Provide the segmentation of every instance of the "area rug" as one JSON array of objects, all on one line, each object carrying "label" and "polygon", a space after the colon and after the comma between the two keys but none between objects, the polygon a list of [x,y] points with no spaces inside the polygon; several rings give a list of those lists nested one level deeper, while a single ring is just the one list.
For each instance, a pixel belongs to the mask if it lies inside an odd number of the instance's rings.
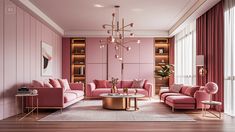
[{"label": "area rug", "polygon": [[40,121],[195,121],[193,118],[186,114],[182,113],[173,113],[169,107],[158,101],[149,100],[147,101],[138,101],[138,105],[140,109],[137,111],[131,111],[111,110],[103,109],[102,106],[102,101],[100,100],[85,100],[77,103],[63,110],[63,112],[57,111],[39,120]]}]

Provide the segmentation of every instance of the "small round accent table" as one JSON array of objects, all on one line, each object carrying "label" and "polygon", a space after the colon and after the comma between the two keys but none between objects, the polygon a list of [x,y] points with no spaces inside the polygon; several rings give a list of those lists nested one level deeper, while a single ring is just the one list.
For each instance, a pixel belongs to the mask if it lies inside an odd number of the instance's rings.
[{"label": "small round accent table", "polygon": [[[221,119],[221,108],[222,102],[216,101],[201,101],[202,105],[203,103],[202,110],[202,114],[204,118],[206,115],[206,113],[207,111],[216,117],[220,119]],[[219,112],[218,110],[219,114],[219,115],[216,114],[210,111],[208,110],[210,109],[207,110],[206,106],[209,106],[207,105],[212,106],[218,106],[219,108]]]},{"label": "small round accent table", "polygon": [[102,100],[103,108],[107,109],[116,110],[131,110],[132,106],[131,108],[131,99],[135,100],[134,101],[134,107],[133,105],[134,110],[138,110],[139,109],[138,106],[137,102],[138,98],[141,98],[145,96],[142,94],[113,94],[107,93],[105,94],[101,94]]}]

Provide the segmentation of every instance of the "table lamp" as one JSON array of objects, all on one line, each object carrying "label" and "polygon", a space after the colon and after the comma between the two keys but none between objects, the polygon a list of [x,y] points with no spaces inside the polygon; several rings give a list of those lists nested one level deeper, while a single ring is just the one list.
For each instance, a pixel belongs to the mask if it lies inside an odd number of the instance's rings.
[{"label": "table lamp", "polygon": [[208,82],[205,86],[205,90],[210,96],[210,103],[212,100],[212,94],[216,94],[218,90],[218,85],[216,83],[212,82]]},{"label": "table lamp", "polygon": [[199,69],[199,73],[201,76],[205,76],[207,73],[207,71],[204,67],[204,55],[197,55],[196,58],[196,66],[200,66],[202,68]]}]

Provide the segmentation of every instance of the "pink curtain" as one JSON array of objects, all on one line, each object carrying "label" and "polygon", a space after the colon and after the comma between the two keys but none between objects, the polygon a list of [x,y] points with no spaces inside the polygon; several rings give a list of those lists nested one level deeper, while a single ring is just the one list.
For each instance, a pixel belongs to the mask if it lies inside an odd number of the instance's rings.
[{"label": "pink curtain", "polygon": [[223,0],[216,5],[200,17],[197,20],[196,27],[198,28],[196,29],[197,35],[196,33],[197,41],[197,55],[203,55],[205,56],[204,61],[205,66],[208,72],[207,72],[206,76],[202,77],[198,74],[198,68],[197,71],[197,84],[200,85],[204,85],[208,82],[216,82],[219,88],[218,92],[213,97],[213,99],[219,101],[223,102],[224,77],[224,65],[223,61],[224,53],[224,17],[223,4]]},{"label": "pink curtain", "polygon": [[[174,48],[175,38],[173,35],[173,37],[169,39],[169,45],[170,43],[169,50],[169,64],[173,64],[174,66]],[[170,76],[169,81],[169,86],[173,84],[174,84],[174,73]]]}]

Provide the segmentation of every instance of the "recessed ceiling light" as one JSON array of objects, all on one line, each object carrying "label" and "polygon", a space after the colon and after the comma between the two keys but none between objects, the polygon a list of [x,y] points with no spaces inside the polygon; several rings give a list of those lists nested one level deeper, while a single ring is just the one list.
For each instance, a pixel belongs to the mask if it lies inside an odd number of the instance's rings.
[{"label": "recessed ceiling light", "polygon": [[105,6],[98,4],[94,4],[94,7],[101,8]]}]

